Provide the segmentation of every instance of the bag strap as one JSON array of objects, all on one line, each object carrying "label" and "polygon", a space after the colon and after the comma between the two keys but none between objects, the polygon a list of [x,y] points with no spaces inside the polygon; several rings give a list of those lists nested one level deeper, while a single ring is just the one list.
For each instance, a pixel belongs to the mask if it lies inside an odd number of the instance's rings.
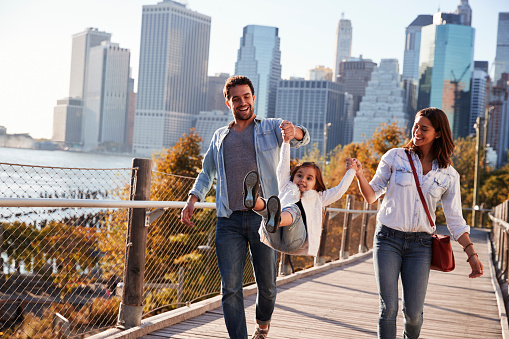
[{"label": "bag strap", "polygon": [[435,225],[432,220],[430,213],[423,195],[417,175],[415,167],[410,152],[406,149],[405,148],[405,153],[407,154],[412,170],[413,176],[415,180],[418,192],[425,211],[428,219],[435,233],[436,233],[436,229]]}]

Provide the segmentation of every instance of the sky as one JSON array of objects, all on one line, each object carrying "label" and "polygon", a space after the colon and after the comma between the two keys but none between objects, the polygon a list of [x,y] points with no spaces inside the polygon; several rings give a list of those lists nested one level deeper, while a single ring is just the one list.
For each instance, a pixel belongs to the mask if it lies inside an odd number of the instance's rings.
[{"label": "sky", "polygon": [[[142,12],[142,5],[157,4],[158,0],[0,0],[0,126],[5,126],[8,133],[28,133],[35,138],[52,138],[53,109],[58,99],[67,98],[69,89],[72,36],[90,26],[112,34],[111,41],[131,50],[132,77],[137,81]],[[371,59],[378,64],[382,58],[397,58],[402,72],[405,36],[405,28],[420,14],[433,14],[440,10],[444,12],[454,12],[461,0],[392,0],[388,1],[372,0],[316,0],[312,1],[292,0],[185,0],[188,8],[211,17],[211,32],[208,74],[225,73],[233,74],[243,27],[252,24],[278,27],[281,47],[282,78],[297,77],[306,77],[308,71],[319,65],[333,68],[336,28],[342,13],[352,22],[353,31],[352,56]],[[474,60],[488,60],[491,66],[495,58],[498,12],[509,12],[509,0],[469,0],[472,11],[472,26],[476,29]]]}]

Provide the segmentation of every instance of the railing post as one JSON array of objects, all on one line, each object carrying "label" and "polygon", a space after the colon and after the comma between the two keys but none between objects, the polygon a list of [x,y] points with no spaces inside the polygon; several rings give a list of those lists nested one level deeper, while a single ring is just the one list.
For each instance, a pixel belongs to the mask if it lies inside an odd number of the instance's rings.
[{"label": "railing post", "polygon": [[290,257],[291,256],[285,253],[281,253],[280,263],[279,268],[279,275],[284,276],[289,275],[293,273],[293,269]]},{"label": "railing post", "polygon": [[[147,235],[146,214],[146,210],[142,208],[129,209],[129,217],[126,241],[126,251],[124,268],[122,300],[119,311],[118,320],[118,325],[127,328],[135,327],[140,325],[143,311],[143,292],[145,265]],[[150,192],[152,163],[151,159],[134,158],[131,182],[131,200],[150,200]]]},{"label": "railing post", "polygon": [[[364,253],[368,251],[367,240],[367,231],[369,219],[370,218],[368,213],[364,213],[362,217],[362,221],[360,233],[359,248],[358,252],[360,253]],[[369,205],[365,200],[363,208],[365,211],[369,209]]]},{"label": "railing post", "polygon": [[[347,259],[349,256],[350,236],[351,234],[350,225],[352,217],[351,212],[347,211],[344,218],[342,238],[339,259]],[[352,210],[354,206],[355,197],[352,195],[347,195],[345,209]]]},{"label": "railing post", "polygon": [[330,215],[328,211],[326,211],[323,218],[323,223],[321,236],[319,249],[318,254],[315,258],[314,266],[320,266],[324,264],[325,262],[325,257],[324,257],[326,246],[328,228],[329,218]]}]

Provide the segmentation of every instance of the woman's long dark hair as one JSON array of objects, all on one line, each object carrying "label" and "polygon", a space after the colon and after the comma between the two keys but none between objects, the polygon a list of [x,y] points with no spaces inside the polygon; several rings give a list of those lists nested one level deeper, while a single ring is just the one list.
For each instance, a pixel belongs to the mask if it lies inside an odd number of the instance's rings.
[{"label": "woman's long dark hair", "polygon": [[[451,156],[454,150],[455,146],[452,138],[452,134],[447,116],[441,109],[431,107],[420,110],[415,117],[422,116],[428,118],[437,133],[441,133],[439,138],[435,139],[431,148],[431,152],[433,159],[436,159],[439,165],[439,168],[445,168],[451,164]],[[414,145],[412,138],[411,138],[410,142],[403,147],[415,151],[421,159],[423,155],[422,152],[418,147]],[[414,131],[414,128],[412,128],[412,135]]]},{"label": "woman's long dark hair", "polygon": [[291,177],[290,179],[293,183],[293,180],[297,171],[301,168],[307,167],[316,169],[315,170],[315,177],[316,181],[315,186],[317,187],[313,188],[318,192],[325,191],[326,189],[323,178],[322,172],[319,166],[317,165],[313,162],[305,162],[297,165],[295,167],[291,172]]}]

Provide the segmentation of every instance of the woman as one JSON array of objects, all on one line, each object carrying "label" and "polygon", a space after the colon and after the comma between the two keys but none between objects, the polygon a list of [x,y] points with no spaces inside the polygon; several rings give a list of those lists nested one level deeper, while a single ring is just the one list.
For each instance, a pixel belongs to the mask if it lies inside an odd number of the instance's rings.
[{"label": "woman", "polygon": [[[432,251],[432,229],[420,198],[405,149],[410,151],[424,196],[432,218],[434,221],[437,202],[441,200],[449,231],[454,239],[462,245],[471,268],[470,279],[483,275],[483,266],[479,259],[469,238],[470,229],[462,216],[459,173],[451,166],[450,157],[454,149],[454,145],[448,119],[444,112],[437,108],[427,108],[417,112],[412,130],[412,140],[402,148],[391,149],[382,156],[375,175],[369,183],[364,176],[361,164],[357,166],[356,175],[361,193],[368,203],[373,203],[385,192],[384,200],[378,213],[373,249],[374,267],[379,294],[379,307],[378,338],[396,338],[396,319],[398,308],[398,278],[400,274],[403,291],[404,334],[402,338],[418,338],[423,320],[423,308],[430,270]],[[359,163],[356,158],[347,160]]]}]

